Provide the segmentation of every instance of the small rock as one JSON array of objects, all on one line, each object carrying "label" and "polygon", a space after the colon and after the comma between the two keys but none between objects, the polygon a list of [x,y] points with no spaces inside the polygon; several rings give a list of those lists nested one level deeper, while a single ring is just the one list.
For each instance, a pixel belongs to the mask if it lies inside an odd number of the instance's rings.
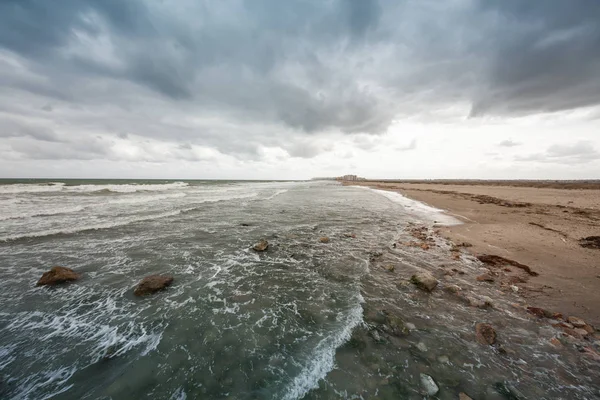
[{"label": "small rock", "polygon": [[389,272],[394,272],[395,268],[395,266],[390,264],[391,265],[385,265],[384,268],[386,270]]},{"label": "small rock", "polygon": [[444,290],[450,293],[454,293],[454,294],[458,293],[462,290],[458,285],[450,284],[444,286]]},{"label": "small rock", "polygon": [[432,396],[439,392],[439,388],[436,384],[431,376],[421,373],[420,376],[420,382],[425,394],[428,396]]},{"label": "small rock", "polygon": [[572,316],[571,316],[567,318],[567,321],[577,328],[583,328],[586,324],[586,322],[580,318]]},{"label": "small rock", "polygon": [[587,333],[585,330],[585,335],[582,335],[580,331],[582,329],[578,328],[573,328],[563,327],[562,329],[565,334],[575,338],[578,339],[583,339],[584,336],[588,334]]},{"label": "small rock", "polygon": [[429,250],[430,246],[426,243],[421,243],[423,244],[420,244],[421,249],[424,250]]},{"label": "small rock", "polygon": [[421,289],[430,292],[437,286],[438,282],[430,273],[426,272],[421,272],[414,274],[411,278],[411,282]]},{"label": "small rock", "polygon": [[473,399],[463,392],[460,392],[459,395],[459,400],[473,400]]},{"label": "small rock", "polygon": [[573,329],[574,327],[573,325],[567,322],[560,322],[559,325],[564,328],[566,328]]},{"label": "small rock", "polygon": [[596,361],[600,361],[600,354],[599,354],[593,349],[589,347],[585,347],[583,350],[583,354],[592,359]]},{"label": "small rock", "polygon": [[492,283],[496,280],[495,279],[491,274],[487,273],[477,276],[477,281],[484,282],[488,282]]},{"label": "small rock", "polygon": [[51,270],[44,273],[37,283],[37,286],[50,285],[54,285],[71,281],[74,281],[80,278],[80,275],[76,273],[76,272],[69,268],[59,266],[51,267]]},{"label": "small rock", "polygon": [[264,239],[261,240],[253,246],[253,249],[258,252],[261,252],[266,251],[269,245],[268,241]]},{"label": "small rock", "polygon": [[477,323],[475,327],[477,340],[483,344],[493,345],[496,341],[496,332],[493,327],[489,324],[485,323]]},{"label": "small rock", "polygon": [[595,331],[593,327],[589,325],[586,324],[582,329],[586,330],[587,333],[590,334],[594,333]]},{"label": "small rock", "polygon": [[344,237],[351,238],[356,238],[356,234],[352,233],[346,233],[345,232]]},{"label": "small rock", "polygon": [[563,347],[563,346],[559,339],[555,337],[551,339],[550,338],[549,343],[555,347],[559,348]]},{"label": "small rock", "polygon": [[381,337],[377,331],[378,330],[371,330],[370,333],[372,337],[376,342],[380,342],[382,341]]},{"label": "small rock", "polygon": [[577,332],[577,333],[583,337],[584,337],[588,336],[589,332],[582,328],[574,328],[573,331]]},{"label": "small rock", "polygon": [[329,237],[322,237],[318,240],[322,243],[329,243],[330,241]]},{"label": "small rock", "polygon": [[519,291],[519,287],[515,285],[511,285],[510,288],[514,293],[517,293]]},{"label": "small rock", "polygon": [[448,356],[443,355],[438,357],[438,362],[442,363],[443,364],[449,364],[450,362]]},{"label": "small rock", "polygon": [[527,309],[528,312],[541,318],[552,318],[553,314],[549,311],[542,308],[528,306]]},{"label": "small rock", "polygon": [[415,330],[416,328],[416,326],[412,323],[405,323],[405,327],[410,330]]},{"label": "small rock", "polygon": [[422,342],[419,342],[416,346],[416,348],[422,352],[427,352],[428,350],[427,346]]},{"label": "small rock", "polygon": [[144,278],[135,288],[134,293],[137,296],[142,296],[154,293],[158,291],[162,290],[171,285],[174,278],[170,276],[152,275]]}]

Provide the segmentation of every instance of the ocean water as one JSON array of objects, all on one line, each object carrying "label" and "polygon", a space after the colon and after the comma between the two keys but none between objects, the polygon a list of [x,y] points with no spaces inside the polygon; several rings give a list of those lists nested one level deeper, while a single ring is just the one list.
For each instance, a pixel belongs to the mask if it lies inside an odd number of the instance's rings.
[{"label": "ocean water", "polygon": [[[438,238],[436,247],[427,251],[395,245],[411,239],[408,231],[415,226],[457,223],[438,210],[393,193],[340,185],[334,182],[102,181],[0,181],[0,399],[423,399],[420,374],[430,375],[440,389],[434,398],[455,399],[462,390],[475,399],[591,399],[600,394],[598,363],[583,357],[574,345],[557,349],[547,343],[559,331],[519,312],[510,305],[519,300],[472,279],[483,267],[465,253],[459,261],[450,259],[449,244]],[[417,270],[435,271],[448,263],[462,267],[466,274],[451,281],[474,295],[494,297],[494,309],[472,308],[445,292],[443,281],[432,295],[421,292],[405,281]],[[34,286],[42,273],[57,264],[71,268],[83,275],[76,283],[49,288]],[[175,283],[163,292],[139,299],[131,293],[138,280],[150,274],[171,274]],[[474,323],[484,321],[496,325],[502,349],[479,345],[474,339]],[[250,247],[263,237],[271,243],[267,252],[255,253]],[[393,273],[383,269],[384,265],[395,265]],[[318,241],[323,235],[330,238],[329,244]],[[390,333],[389,325],[402,328]]]}]

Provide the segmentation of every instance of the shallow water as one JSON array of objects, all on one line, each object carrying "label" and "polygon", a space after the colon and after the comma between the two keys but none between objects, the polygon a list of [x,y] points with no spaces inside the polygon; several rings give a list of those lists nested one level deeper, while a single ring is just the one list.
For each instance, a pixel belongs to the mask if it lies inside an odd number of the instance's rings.
[{"label": "shallow water", "polygon": [[[419,373],[431,375],[440,388],[437,399],[455,399],[461,390],[476,398],[587,399],[598,395],[598,366],[569,347],[558,351],[546,343],[558,331],[515,310],[516,297],[473,281],[481,266],[464,254],[459,262],[451,260],[447,244],[438,238],[438,246],[427,251],[392,245],[410,239],[407,230],[413,224],[453,223],[438,211],[394,194],[324,182],[245,182],[65,181],[0,184],[0,397],[23,399],[140,398],[173,399],[246,399],[423,398]],[[426,294],[405,283],[413,272],[423,269],[436,271],[440,264],[459,265],[467,274],[444,281],[433,294]],[[156,272],[174,275],[174,285],[160,294],[136,299],[131,290],[142,277]],[[70,285],[41,289],[34,285],[44,271],[61,264],[82,273],[82,279]],[[450,281],[479,296],[494,297],[495,310],[472,308],[442,290]],[[474,341],[473,325],[481,321],[494,323],[508,355]],[[249,247],[263,237],[271,243],[268,252],[257,254]],[[392,322],[415,327],[391,334],[385,329]],[[331,239],[328,244],[318,242],[323,235]],[[392,274],[381,266],[394,264]]]}]

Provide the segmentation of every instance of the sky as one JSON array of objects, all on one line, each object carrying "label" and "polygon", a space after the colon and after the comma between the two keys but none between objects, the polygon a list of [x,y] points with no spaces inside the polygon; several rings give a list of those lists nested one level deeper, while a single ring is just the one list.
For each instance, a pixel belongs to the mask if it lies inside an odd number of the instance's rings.
[{"label": "sky", "polygon": [[207,0],[0,0],[0,177],[231,179],[308,179],[312,177],[356,174],[370,178],[600,179],[600,1],[596,0]]}]

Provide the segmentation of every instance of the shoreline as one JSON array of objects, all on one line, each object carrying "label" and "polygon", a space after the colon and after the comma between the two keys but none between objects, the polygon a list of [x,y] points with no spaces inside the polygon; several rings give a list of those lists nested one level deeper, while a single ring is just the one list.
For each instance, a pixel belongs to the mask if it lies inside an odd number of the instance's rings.
[{"label": "shoreline", "polygon": [[498,256],[530,269],[532,273],[523,278],[516,278],[497,273],[495,285],[516,286],[519,296],[531,306],[543,308],[555,313],[580,317],[596,326],[600,325],[600,272],[600,249],[583,246],[582,238],[600,235],[600,188],[593,184],[586,188],[534,186],[503,186],[494,182],[488,185],[478,180],[477,185],[449,183],[405,183],[374,181],[343,182],[344,185],[362,186],[399,193],[408,198],[442,210],[448,215],[462,221],[461,225],[434,225],[438,234],[456,244],[465,244],[469,247],[462,249],[477,257],[488,256]]}]

